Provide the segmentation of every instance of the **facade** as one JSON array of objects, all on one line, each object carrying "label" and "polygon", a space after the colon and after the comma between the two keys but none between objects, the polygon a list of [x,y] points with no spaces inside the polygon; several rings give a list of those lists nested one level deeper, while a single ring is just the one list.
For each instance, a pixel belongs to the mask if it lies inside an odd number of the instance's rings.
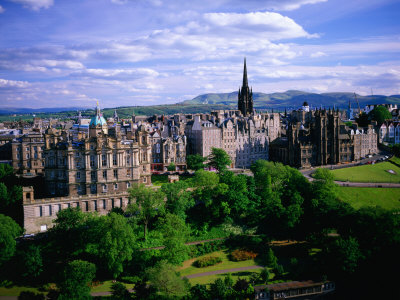
[{"label": "facade", "polygon": [[379,143],[398,144],[400,143],[400,121],[386,121],[380,126],[379,131]]},{"label": "facade", "polygon": [[44,142],[43,135],[38,132],[32,132],[24,135],[14,140],[11,145],[12,165],[15,171],[22,174],[27,174],[38,175],[44,173]]},{"label": "facade", "polygon": [[271,144],[270,150],[271,154],[271,160],[278,161],[300,168],[308,168],[315,166],[334,164],[347,163],[359,160],[369,154],[373,154],[378,152],[377,143],[377,134],[371,125],[367,128],[358,128],[356,124],[351,128],[345,125],[340,119],[340,114],[338,110],[324,109],[307,112],[300,115],[304,116],[304,120],[312,120],[304,123],[298,121],[297,117],[300,112],[296,112],[288,122],[286,132],[287,137]]},{"label": "facade", "polygon": [[167,167],[172,163],[174,163],[176,167],[176,171],[186,171],[186,136],[175,135],[175,136],[163,138],[158,130],[150,134],[150,142],[152,150],[151,165],[151,169],[152,173],[164,172],[167,171]]}]

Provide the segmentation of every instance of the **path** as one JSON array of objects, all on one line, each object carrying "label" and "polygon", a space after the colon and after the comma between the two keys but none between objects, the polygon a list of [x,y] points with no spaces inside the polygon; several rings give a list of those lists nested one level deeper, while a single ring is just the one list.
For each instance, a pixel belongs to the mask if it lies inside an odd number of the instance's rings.
[{"label": "path", "polygon": [[214,275],[218,274],[231,273],[237,272],[250,270],[263,268],[265,267],[257,265],[255,266],[251,266],[235,268],[220,270],[206,272],[202,273],[198,273],[185,276],[183,277],[189,278],[187,279],[200,277]]}]

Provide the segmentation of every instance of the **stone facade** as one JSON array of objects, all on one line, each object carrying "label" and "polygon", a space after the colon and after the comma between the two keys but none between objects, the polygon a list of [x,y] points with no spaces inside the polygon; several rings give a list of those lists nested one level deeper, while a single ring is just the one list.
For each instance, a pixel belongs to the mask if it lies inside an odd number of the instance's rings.
[{"label": "stone facade", "polygon": [[35,175],[43,174],[44,170],[44,142],[43,135],[38,132],[31,132],[33,133],[28,133],[14,140],[11,145],[12,165],[16,172],[25,174],[28,173]]},{"label": "stone facade", "polygon": [[400,121],[385,121],[380,127],[378,133],[379,131],[379,143],[398,144],[400,143]]}]

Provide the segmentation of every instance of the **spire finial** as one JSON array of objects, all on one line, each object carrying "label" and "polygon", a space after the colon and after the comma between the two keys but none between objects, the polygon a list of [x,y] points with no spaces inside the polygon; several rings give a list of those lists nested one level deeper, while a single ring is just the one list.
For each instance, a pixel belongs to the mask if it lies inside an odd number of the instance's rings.
[{"label": "spire finial", "polygon": [[243,85],[241,86],[246,87],[248,86],[247,72],[246,61],[246,56],[244,59],[244,65],[243,80]]}]

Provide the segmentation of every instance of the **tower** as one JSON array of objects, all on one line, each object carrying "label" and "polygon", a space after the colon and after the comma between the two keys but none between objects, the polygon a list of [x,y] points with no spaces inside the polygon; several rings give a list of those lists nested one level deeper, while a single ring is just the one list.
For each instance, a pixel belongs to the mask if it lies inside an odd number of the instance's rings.
[{"label": "tower", "polygon": [[248,85],[247,70],[246,63],[246,59],[245,57],[244,62],[243,81],[241,89],[239,89],[238,98],[238,110],[240,110],[243,116],[251,115],[253,112],[253,98],[252,89],[250,89]]},{"label": "tower", "polygon": [[103,132],[104,134],[108,134],[108,126],[106,121],[102,115],[100,109],[98,102],[97,101],[96,114],[91,120],[89,126],[89,137],[96,137],[99,133]]}]

